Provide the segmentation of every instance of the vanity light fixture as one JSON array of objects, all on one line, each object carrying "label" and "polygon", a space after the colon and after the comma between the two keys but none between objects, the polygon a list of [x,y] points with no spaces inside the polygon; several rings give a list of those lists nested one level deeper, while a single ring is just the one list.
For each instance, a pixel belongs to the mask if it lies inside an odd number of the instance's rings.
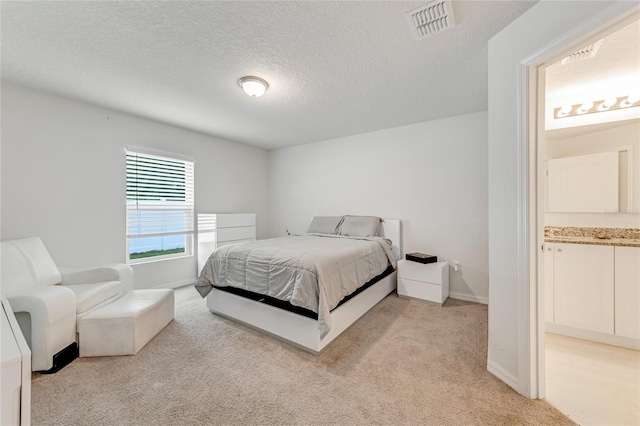
[{"label": "vanity light fixture", "polygon": [[640,94],[635,93],[628,96],[618,97],[611,97],[603,100],[591,101],[586,101],[580,104],[569,104],[554,108],[554,118],[556,119],[586,114],[622,109],[632,107],[640,106]]},{"label": "vanity light fixture", "polygon": [[269,84],[265,80],[258,77],[252,76],[246,76],[239,79],[238,83],[246,94],[252,97],[259,97],[263,95],[269,87]]},{"label": "vanity light fixture", "polygon": [[640,93],[634,93],[621,102],[621,106],[626,108],[632,106],[640,101]]}]

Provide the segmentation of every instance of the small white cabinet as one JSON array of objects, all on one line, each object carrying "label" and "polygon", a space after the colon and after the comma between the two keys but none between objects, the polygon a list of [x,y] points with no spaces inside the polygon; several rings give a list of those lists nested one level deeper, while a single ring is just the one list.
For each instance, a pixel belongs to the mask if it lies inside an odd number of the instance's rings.
[{"label": "small white cabinet", "polygon": [[615,334],[618,336],[636,339],[640,339],[640,247],[615,247]]},{"label": "small white cabinet", "polygon": [[402,259],[398,261],[397,268],[398,283],[397,288],[398,295],[406,297],[419,299],[439,304],[440,305],[444,304],[449,294],[449,271],[448,262],[439,262],[426,264]]}]

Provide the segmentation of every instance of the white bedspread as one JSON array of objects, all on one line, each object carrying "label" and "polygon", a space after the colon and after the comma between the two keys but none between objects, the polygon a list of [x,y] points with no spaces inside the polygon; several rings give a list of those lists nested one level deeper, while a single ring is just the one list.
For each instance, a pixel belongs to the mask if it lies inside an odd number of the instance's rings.
[{"label": "white bedspread", "polygon": [[389,241],[379,237],[347,237],[335,235],[307,234],[308,235],[283,237],[221,247],[210,256],[195,285],[200,294],[205,297],[213,287],[231,286],[270,296],[310,310],[318,314],[320,336],[324,338],[330,329],[330,311],[338,305],[341,300],[375,277],[385,271],[390,263],[395,269],[396,263]]}]

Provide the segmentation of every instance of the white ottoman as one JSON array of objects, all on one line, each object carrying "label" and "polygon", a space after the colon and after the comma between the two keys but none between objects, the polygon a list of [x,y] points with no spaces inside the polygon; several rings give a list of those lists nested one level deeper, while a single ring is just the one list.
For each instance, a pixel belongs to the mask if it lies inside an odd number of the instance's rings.
[{"label": "white ottoman", "polygon": [[78,320],[79,347],[80,357],[130,355],[134,355],[143,347],[174,318],[174,294],[172,289],[147,289],[143,290],[132,290],[113,302],[88,313]]}]

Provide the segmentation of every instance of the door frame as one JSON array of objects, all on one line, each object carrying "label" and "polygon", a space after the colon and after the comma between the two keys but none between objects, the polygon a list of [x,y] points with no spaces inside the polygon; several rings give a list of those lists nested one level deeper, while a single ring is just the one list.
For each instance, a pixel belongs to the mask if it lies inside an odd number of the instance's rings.
[{"label": "door frame", "polygon": [[640,5],[631,8],[628,2],[616,2],[549,44],[518,63],[517,150],[518,226],[518,330],[519,392],[531,398],[545,398],[545,347],[544,338],[545,326],[544,303],[544,155],[544,72],[545,68],[584,46],[590,44],[640,18]]}]

